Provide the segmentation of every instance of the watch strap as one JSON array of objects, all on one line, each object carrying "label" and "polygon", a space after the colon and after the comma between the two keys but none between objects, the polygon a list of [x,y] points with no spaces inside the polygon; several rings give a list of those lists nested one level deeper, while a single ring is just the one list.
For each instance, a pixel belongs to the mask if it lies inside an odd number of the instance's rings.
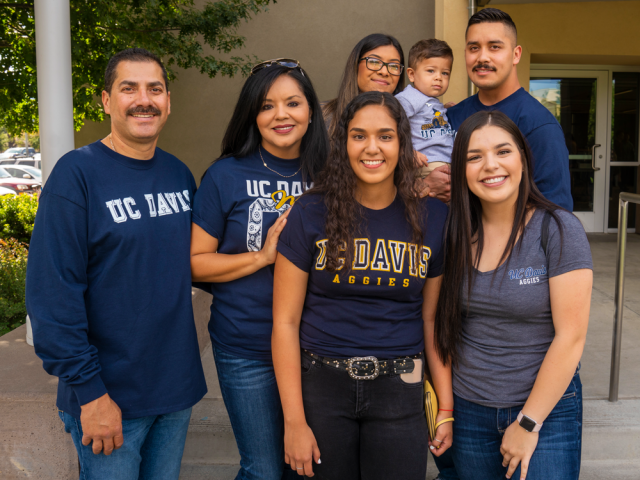
[{"label": "watch strap", "polygon": [[[529,417],[525,415],[521,411],[518,415],[517,420],[520,425],[521,426],[526,430],[530,432],[535,433],[539,432],[541,429],[543,424],[542,423],[538,423],[530,417]],[[525,417],[536,425],[530,430],[524,426],[523,427],[522,421]]]}]

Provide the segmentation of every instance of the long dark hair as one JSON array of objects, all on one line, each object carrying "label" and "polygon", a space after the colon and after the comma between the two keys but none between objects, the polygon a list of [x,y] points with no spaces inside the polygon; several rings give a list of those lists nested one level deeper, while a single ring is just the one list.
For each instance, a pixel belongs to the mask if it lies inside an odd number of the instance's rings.
[{"label": "long dark hair", "polygon": [[[532,168],[532,154],[526,141],[516,124],[500,111],[482,111],[474,114],[462,123],[457,133],[452,153],[451,190],[451,199],[446,228],[444,267],[444,276],[436,312],[435,331],[435,342],[438,355],[444,363],[457,362],[457,350],[461,336],[463,315],[462,301],[464,280],[467,279],[468,299],[475,276],[474,269],[478,264],[482,254],[484,239],[482,219],[482,205],[479,199],[468,187],[466,176],[467,156],[471,135],[478,129],[490,125],[501,128],[511,136],[520,152],[523,170],[516,203],[512,230],[498,265],[508,258],[519,235],[523,234],[529,212],[533,209],[540,209],[549,213],[558,226],[562,236],[562,227],[556,211],[562,208],[545,199],[534,183]],[[472,244],[475,240],[477,246],[476,253],[472,256]]]},{"label": "long dark hair", "polygon": [[298,67],[292,69],[275,63],[270,66],[260,69],[254,74],[247,78],[239,97],[232,117],[226,131],[222,142],[221,155],[217,160],[228,157],[240,158],[249,155],[257,150],[262,138],[256,122],[257,117],[269,90],[278,77],[282,75],[287,75],[296,80],[304,94],[311,110],[311,122],[301,142],[300,153],[301,170],[303,181],[314,181],[316,177],[323,167],[328,154],[329,146],[327,133],[324,125],[321,108],[315,91],[307,73]]},{"label": "long dark hair", "polygon": [[[400,56],[400,63],[404,66],[404,54],[401,46],[397,39],[392,36],[379,33],[368,35],[358,42],[353,49],[348,57],[337,97],[327,103],[324,107],[324,117],[333,119],[329,128],[329,132],[332,137],[338,120],[339,115],[344,111],[347,106],[360,92],[358,85],[358,70],[359,60],[365,54],[379,47],[391,45],[397,50]],[[405,78],[403,73],[400,78],[395,90],[394,95],[403,90],[405,85]]]},{"label": "long dark hair", "polygon": [[[314,188],[306,192],[310,194],[319,193],[323,194],[327,212],[325,220],[325,232],[327,236],[327,270],[337,271],[341,265],[338,257],[345,257],[345,272],[349,271],[353,255],[351,247],[355,233],[363,226],[364,212],[363,207],[355,199],[357,177],[351,167],[347,150],[348,130],[349,124],[357,112],[366,106],[375,105],[383,106],[396,123],[399,142],[399,152],[398,163],[394,172],[394,183],[397,188],[397,197],[404,203],[406,219],[412,230],[412,243],[422,246],[424,215],[422,211],[422,204],[415,187],[415,172],[414,157],[409,122],[402,106],[390,93],[366,92],[355,97],[347,106],[338,121],[326,167],[320,176]],[[345,242],[347,247],[345,253],[344,246]]]}]

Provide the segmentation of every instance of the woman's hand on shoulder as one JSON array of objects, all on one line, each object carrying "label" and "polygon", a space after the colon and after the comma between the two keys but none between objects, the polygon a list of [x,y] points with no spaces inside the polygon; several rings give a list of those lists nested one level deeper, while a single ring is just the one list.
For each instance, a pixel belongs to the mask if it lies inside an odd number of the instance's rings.
[{"label": "woman's hand on shoulder", "polygon": [[521,467],[521,473],[520,480],[525,480],[527,473],[530,460],[536,448],[538,441],[539,433],[529,432],[522,428],[516,420],[506,430],[501,444],[500,451],[503,456],[503,466],[508,468],[506,478],[510,479],[520,463]]},{"label": "woman's hand on shoulder", "polygon": [[286,220],[292,208],[289,208],[285,213],[280,216],[268,231],[265,243],[260,252],[260,256],[263,264],[266,266],[275,263],[277,255],[277,246],[280,234],[283,230],[286,223]]},{"label": "woman's hand on shoulder", "polygon": [[[453,422],[446,422],[439,426],[436,431],[436,438],[429,441],[429,447],[431,452],[438,457],[451,447],[453,442]],[[436,423],[448,418],[452,417],[452,412],[440,411],[436,418]]]},{"label": "woman's hand on shoulder", "polygon": [[320,452],[314,435],[311,429],[306,422],[296,425],[285,425],[284,450],[285,448],[285,462],[301,476],[313,477],[313,462],[320,464]]}]

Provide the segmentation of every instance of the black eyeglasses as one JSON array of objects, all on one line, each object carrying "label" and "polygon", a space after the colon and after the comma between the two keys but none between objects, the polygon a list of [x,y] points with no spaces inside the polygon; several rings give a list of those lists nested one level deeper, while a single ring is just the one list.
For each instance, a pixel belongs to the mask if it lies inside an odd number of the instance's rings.
[{"label": "black eyeglasses", "polygon": [[365,59],[367,68],[372,71],[380,71],[385,65],[390,75],[398,76],[402,74],[404,67],[402,64],[393,62],[389,63],[384,62],[378,58],[372,57],[362,57],[359,62]]},{"label": "black eyeglasses", "polygon": [[252,67],[250,76],[254,74],[258,71],[264,68],[272,66],[273,64],[277,64],[281,66],[293,69],[294,68],[299,68],[304,77],[304,73],[298,61],[294,59],[284,58],[279,58],[261,62]]}]

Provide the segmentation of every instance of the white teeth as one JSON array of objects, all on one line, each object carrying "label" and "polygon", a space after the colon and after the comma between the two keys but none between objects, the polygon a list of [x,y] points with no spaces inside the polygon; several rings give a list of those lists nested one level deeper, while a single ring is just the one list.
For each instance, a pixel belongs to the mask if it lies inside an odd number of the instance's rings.
[{"label": "white teeth", "polygon": [[154,116],[152,115],[147,115],[135,114],[132,116],[139,118],[150,118]]},{"label": "white teeth", "polygon": [[363,163],[367,165],[378,165],[384,162],[383,160],[363,160]]},{"label": "white teeth", "polygon": [[498,183],[502,181],[507,177],[503,176],[500,176],[502,177],[496,177],[488,179],[483,180],[482,182],[487,184],[491,184]]}]

